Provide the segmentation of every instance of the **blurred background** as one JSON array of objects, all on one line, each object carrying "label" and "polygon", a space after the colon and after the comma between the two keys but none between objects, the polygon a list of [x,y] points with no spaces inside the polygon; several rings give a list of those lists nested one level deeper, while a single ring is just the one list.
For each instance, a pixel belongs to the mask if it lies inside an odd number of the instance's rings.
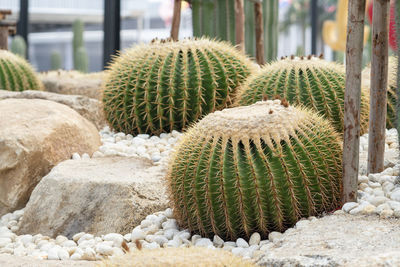
[{"label": "blurred background", "polygon": [[[83,24],[83,41],[88,59],[88,71],[93,72],[103,70],[103,41],[104,35],[103,24],[105,0],[29,0],[28,49],[29,60],[35,66],[38,71],[46,71],[51,69],[52,54],[57,54],[60,58],[61,68],[68,70],[73,68],[73,21],[80,20]],[[316,34],[314,54],[324,53],[326,59],[343,62],[343,52],[332,50],[332,46],[326,44],[323,39],[323,25],[325,21],[335,21],[337,14],[338,6],[348,1],[334,0],[279,0],[278,17],[278,37],[277,56],[300,55],[306,55],[311,54],[312,38],[312,2],[317,2],[314,12],[317,17],[314,25]],[[120,0],[120,50],[138,43],[150,41],[154,38],[169,38],[174,0]],[[192,3],[183,2],[179,38],[193,36],[192,23]],[[0,9],[12,9],[12,15],[8,18],[18,21],[20,12],[20,0],[0,0]],[[11,35],[9,41],[10,44],[13,38]]]}]

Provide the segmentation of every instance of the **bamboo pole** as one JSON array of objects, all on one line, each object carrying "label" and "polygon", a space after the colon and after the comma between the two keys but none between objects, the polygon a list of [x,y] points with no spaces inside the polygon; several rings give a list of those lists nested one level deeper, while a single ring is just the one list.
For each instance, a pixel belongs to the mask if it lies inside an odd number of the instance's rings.
[{"label": "bamboo pole", "polygon": [[347,43],[346,48],[346,85],[344,105],[344,132],[343,155],[343,183],[342,202],[356,201],[357,197],[357,187],[359,163],[360,108],[361,86],[361,76],[364,28],[365,8],[365,0],[351,0],[348,5]]},{"label": "bamboo pole", "polygon": [[259,65],[264,65],[265,61],[264,54],[264,36],[263,21],[262,0],[259,0],[254,3],[255,20],[255,24],[256,44],[256,60]]},{"label": "bamboo pole", "polygon": [[388,42],[389,12],[390,0],[373,0],[373,17],[372,50],[370,104],[369,133],[368,156],[368,173],[375,173],[382,172],[384,169],[385,133],[386,127],[387,90],[388,60]]},{"label": "bamboo pole", "polygon": [[238,49],[244,53],[245,49],[244,38],[244,25],[245,21],[244,12],[244,4],[243,0],[235,0],[235,28],[236,44]]},{"label": "bamboo pole", "polygon": [[170,37],[175,41],[178,41],[179,35],[179,31],[181,12],[181,0],[175,0],[174,3],[174,7],[172,21]]}]

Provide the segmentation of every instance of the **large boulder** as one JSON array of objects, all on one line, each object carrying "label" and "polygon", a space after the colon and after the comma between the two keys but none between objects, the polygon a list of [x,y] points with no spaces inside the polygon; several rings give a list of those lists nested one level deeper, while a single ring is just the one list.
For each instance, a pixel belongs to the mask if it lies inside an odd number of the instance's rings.
[{"label": "large boulder", "polygon": [[40,180],[44,176],[58,163],[70,158],[74,152],[90,154],[97,150],[101,143],[99,134],[95,126],[76,112],[65,105],[50,101],[38,99],[6,99],[0,101],[0,216],[13,210],[23,208],[27,202],[33,189]]},{"label": "large boulder", "polygon": [[62,94],[71,95],[82,95],[99,100],[101,100],[102,96],[102,85],[104,77],[104,72],[90,73],[83,73],[76,71],[70,71],[58,70],[56,71],[52,71],[40,73],[39,77],[44,85],[46,91]]},{"label": "large boulder", "polygon": [[85,96],[79,95],[66,95],[60,94],[41,91],[36,91],[30,90],[19,92],[15,92],[3,90],[0,90],[0,99],[14,98],[23,99],[43,99],[53,101],[58,103],[63,104],[68,106],[76,111],[85,118],[92,122],[99,130],[103,128],[106,124],[102,104],[100,101]]},{"label": "large boulder", "polygon": [[20,226],[19,234],[36,234],[40,233],[47,236],[55,237],[59,235],[70,237],[79,232],[84,232],[99,235],[114,232],[124,234],[128,233],[148,215],[167,208],[168,204],[166,189],[163,180],[165,172],[165,167],[158,165],[154,165],[152,161],[143,158],[129,157],[106,157],[77,160],[67,160],[58,165],[45,177],[41,181],[34,190],[26,207]]}]

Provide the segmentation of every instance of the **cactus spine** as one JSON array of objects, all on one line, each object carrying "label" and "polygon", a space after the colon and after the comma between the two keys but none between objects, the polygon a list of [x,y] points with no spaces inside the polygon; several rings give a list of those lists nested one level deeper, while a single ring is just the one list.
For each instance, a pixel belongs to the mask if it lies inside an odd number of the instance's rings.
[{"label": "cactus spine", "polygon": [[11,44],[10,50],[15,54],[21,56],[22,58],[26,58],[26,49],[27,49],[25,40],[21,36],[17,35],[12,39]]},{"label": "cactus spine", "polygon": [[165,41],[155,41],[149,45],[139,45],[128,50],[114,61],[111,66],[103,94],[103,100],[106,117],[113,128],[126,133],[147,133],[158,134],[165,131],[181,130],[208,113],[221,109],[231,104],[232,98],[241,82],[249,75],[253,67],[253,63],[228,44],[205,39],[193,40],[188,39],[177,42]]},{"label": "cactus spine", "polygon": [[84,47],[84,38],[83,40],[84,25],[82,21],[80,20],[75,20],[73,24],[73,49],[74,65],[74,69],[79,71],[86,72],[87,72],[88,61],[88,57],[86,51]]},{"label": "cactus spine", "polygon": [[10,52],[5,50],[0,50],[0,89],[12,91],[37,90],[41,90],[43,86],[41,82],[37,77],[35,72],[33,68],[26,60],[21,57],[17,56]]},{"label": "cactus spine", "polygon": [[53,51],[51,54],[51,70],[58,70],[62,68],[62,61],[60,53],[57,51]]},{"label": "cactus spine", "polygon": [[[328,62],[318,58],[297,58],[294,57],[281,60],[265,66],[257,73],[248,78],[239,91],[236,101],[236,105],[248,105],[257,102],[265,97],[272,99],[277,95],[288,100],[290,104],[297,105],[303,105],[313,109],[327,118],[331,121],[337,131],[341,133],[343,129],[344,99],[345,81],[345,72],[343,66],[335,63]],[[360,121],[361,129],[361,133],[366,133],[368,126],[368,119],[369,115],[368,102],[368,95],[363,92],[361,102],[361,116]]]},{"label": "cactus spine", "polygon": [[300,218],[320,214],[325,211],[332,211],[340,206],[341,188],[341,139],[329,122],[315,113],[305,109],[288,106],[286,102],[268,100],[255,103],[254,105],[227,109],[209,114],[187,132],[178,146],[167,175],[171,199],[174,206],[174,211],[180,225],[194,232],[211,237],[216,234],[223,238],[234,240],[239,237],[248,237],[255,231],[266,237],[270,231],[282,231],[294,225]]}]

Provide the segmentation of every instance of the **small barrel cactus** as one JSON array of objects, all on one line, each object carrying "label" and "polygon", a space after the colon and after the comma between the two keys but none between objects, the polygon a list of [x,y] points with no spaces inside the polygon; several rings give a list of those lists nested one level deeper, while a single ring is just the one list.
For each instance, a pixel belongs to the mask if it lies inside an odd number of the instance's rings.
[{"label": "small barrel cactus", "polygon": [[[236,105],[248,105],[266,98],[272,99],[277,95],[288,100],[290,104],[297,105],[302,105],[313,109],[330,120],[338,132],[343,133],[343,127],[344,103],[345,81],[345,71],[343,66],[336,63],[328,62],[322,59],[315,57],[300,58],[296,57],[292,57],[283,59],[262,68],[261,71],[249,77],[240,89],[236,101]],[[368,128],[369,106],[369,96],[362,92],[361,103],[361,112],[360,119],[361,133],[365,133]]]},{"label": "small barrel cactus", "polygon": [[26,52],[27,48],[26,43],[23,37],[18,35],[12,39],[11,44],[10,50],[15,54],[20,56],[24,58],[26,58]]},{"label": "small barrel cactus", "polygon": [[188,130],[178,146],[174,156],[171,161],[167,177],[171,199],[176,217],[181,226],[199,234],[211,237],[215,234],[233,240],[239,237],[248,237],[254,232],[259,232],[264,238],[272,231],[282,231],[292,226],[301,218],[337,209],[340,205],[342,172],[341,161],[342,148],[340,135],[336,132],[330,122],[310,109],[288,106],[288,102],[277,100],[260,101],[252,105],[226,109],[208,115]]},{"label": "small barrel cactus", "polygon": [[5,50],[0,50],[0,89],[11,91],[37,90],[41,90],[43,86],[41,82],[38,78],[33,68],[25,59],[10,52]]},{"label": "small barrel cactus", "polygon": [[208,113],[227,107],[232,102],[232,98],[241,82],[248,76],[254,67],[253,63],[233,47],[223,42],[218,42],[205,39],[186,39],[178,42],[168,41],[154,41],[149,45],[142,44],[127,50],[124,54],[116,58],[110,67],[103,94],[103,100],[106,117],[111,125],[115,130],[127,133],[145,133],[158,134],[164,131],[181,130]]}]

